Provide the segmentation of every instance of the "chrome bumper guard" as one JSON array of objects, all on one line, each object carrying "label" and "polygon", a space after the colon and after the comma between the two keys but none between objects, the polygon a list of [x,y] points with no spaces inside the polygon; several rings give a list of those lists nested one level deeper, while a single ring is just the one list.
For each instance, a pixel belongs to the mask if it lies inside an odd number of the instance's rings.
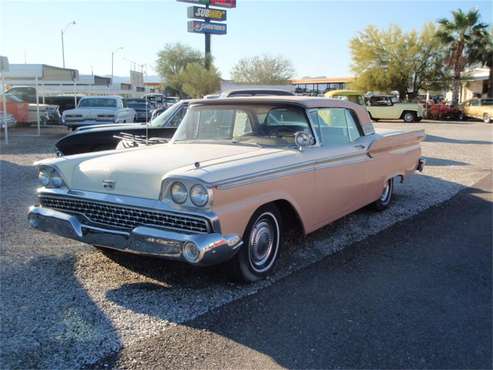
[{"label": "chrome bumper guard", "polygon": [[222,235],[218,233],[199,234],[187,233],[181,233],[145,226],[138,226],[129,232],[109,229],[83,224],[77,216],[42,207],[33,206],[29,208],[28,219],[31,226],[36,229],[89,244],[137,254],[156,256],[168,259],[179,260],[192,264],[204,266],[217,264],[231,258],[238,250],[242,243],[241,238],[235,235]]}]

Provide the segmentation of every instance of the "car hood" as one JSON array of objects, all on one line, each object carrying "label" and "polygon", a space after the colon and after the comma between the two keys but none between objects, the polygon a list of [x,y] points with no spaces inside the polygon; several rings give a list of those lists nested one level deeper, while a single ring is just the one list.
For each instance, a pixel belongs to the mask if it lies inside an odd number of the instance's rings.
[{"label": "car hood", "polygon": [[96,113],[101,114],[113,114],[118,109],[116,108],[102,108],[92,107],[89,107],[85,108],[77,108],[73,109],[65,110],[63,114],[65,115],[70,114],[75,114],[88,115]]},{"label": "car hood", "polygon": [[130,129],[143,128],[145,127],[145,123],[138,123],[124,124],[118,123],[120,124],[106,124],[86,126],[82,126],[78,128],[74,131],[73,135],[77,135],[75,134],[83,132],[106,131],[121,130]]},{"label": "car hood", "polygon": [[[198,144],[164,144],[122,151],[111,151],[70,156],[55,160],[51,163],[43,161],[42,164],[51,164],[58,168],[71,191],[76,190],[108,193],[153,199],[158,199],[163,178],[170,176],[185,176],[189,178],[198,178],[208,183],[222,181],[263,169],[272,169],[274,163],[283,163],[290,155],[296,155],[298,151],[239,145]],[[114,182],[114,188],[110,190],[103,188],[103,182],[107,180]]]}]

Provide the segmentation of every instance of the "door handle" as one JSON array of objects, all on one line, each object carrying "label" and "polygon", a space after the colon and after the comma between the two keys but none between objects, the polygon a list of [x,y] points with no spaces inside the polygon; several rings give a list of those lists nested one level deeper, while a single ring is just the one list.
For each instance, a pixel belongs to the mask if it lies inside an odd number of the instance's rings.
[{"label": "door handle", "polygon": [[366,146],[365,145],[357,144],[359,145],[354,145],[355,148],[362,149],[366,149]]}]

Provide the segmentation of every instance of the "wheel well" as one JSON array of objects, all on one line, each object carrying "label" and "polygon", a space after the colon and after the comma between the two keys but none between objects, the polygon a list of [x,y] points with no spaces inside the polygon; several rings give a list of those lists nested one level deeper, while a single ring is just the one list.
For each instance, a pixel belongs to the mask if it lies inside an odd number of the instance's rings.
[{"label": "wheel well", "polygon": [[412,113],[416,116],[417,116],[417,112],[412,110],[404,110],[401,114],[400,118],[403,119],[405,114],[408,113]]},{"label": "wheel well", "polygon": [[278,209],[282,219],[281,221],[285,231],[296,233],[295,235],[305,234],[304,226],[298,213],[292,204],[288,201],[283,199],[279,199],[270,203]]}]

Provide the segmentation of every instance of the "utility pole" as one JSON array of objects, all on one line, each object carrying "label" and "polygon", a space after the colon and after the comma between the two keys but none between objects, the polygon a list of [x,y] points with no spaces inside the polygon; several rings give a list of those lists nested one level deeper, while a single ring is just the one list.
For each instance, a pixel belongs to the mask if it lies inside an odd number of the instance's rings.
[{"label": "utility pole", "polygon": [[68,28],[72,25],[75,25],[76,23],[77,22],[73,21],[69,23],[62,29],[61,30],[61,38],[62,56],[63,68],[65,68],[65,62],[64,45],[64,34]]},{"label": "utility pole", "polygon": [[114,69],[114,54],[120,50],[124,49],[122,48],[124,47],[120,47],[111,52],[111,82],[113,85]]},{"label": "utility pole", "polygon": [[[205,61],[204,59],[205,64],[205,68],[208,70],[210,69],[211,61],[211,34],[209,33],[204,33],[205,39]],[[210,21],[208,17],[206,20],[205,18],[205,23],[210,23]],[[209,4],[206,4],[206,9],[209,9]]]}]

